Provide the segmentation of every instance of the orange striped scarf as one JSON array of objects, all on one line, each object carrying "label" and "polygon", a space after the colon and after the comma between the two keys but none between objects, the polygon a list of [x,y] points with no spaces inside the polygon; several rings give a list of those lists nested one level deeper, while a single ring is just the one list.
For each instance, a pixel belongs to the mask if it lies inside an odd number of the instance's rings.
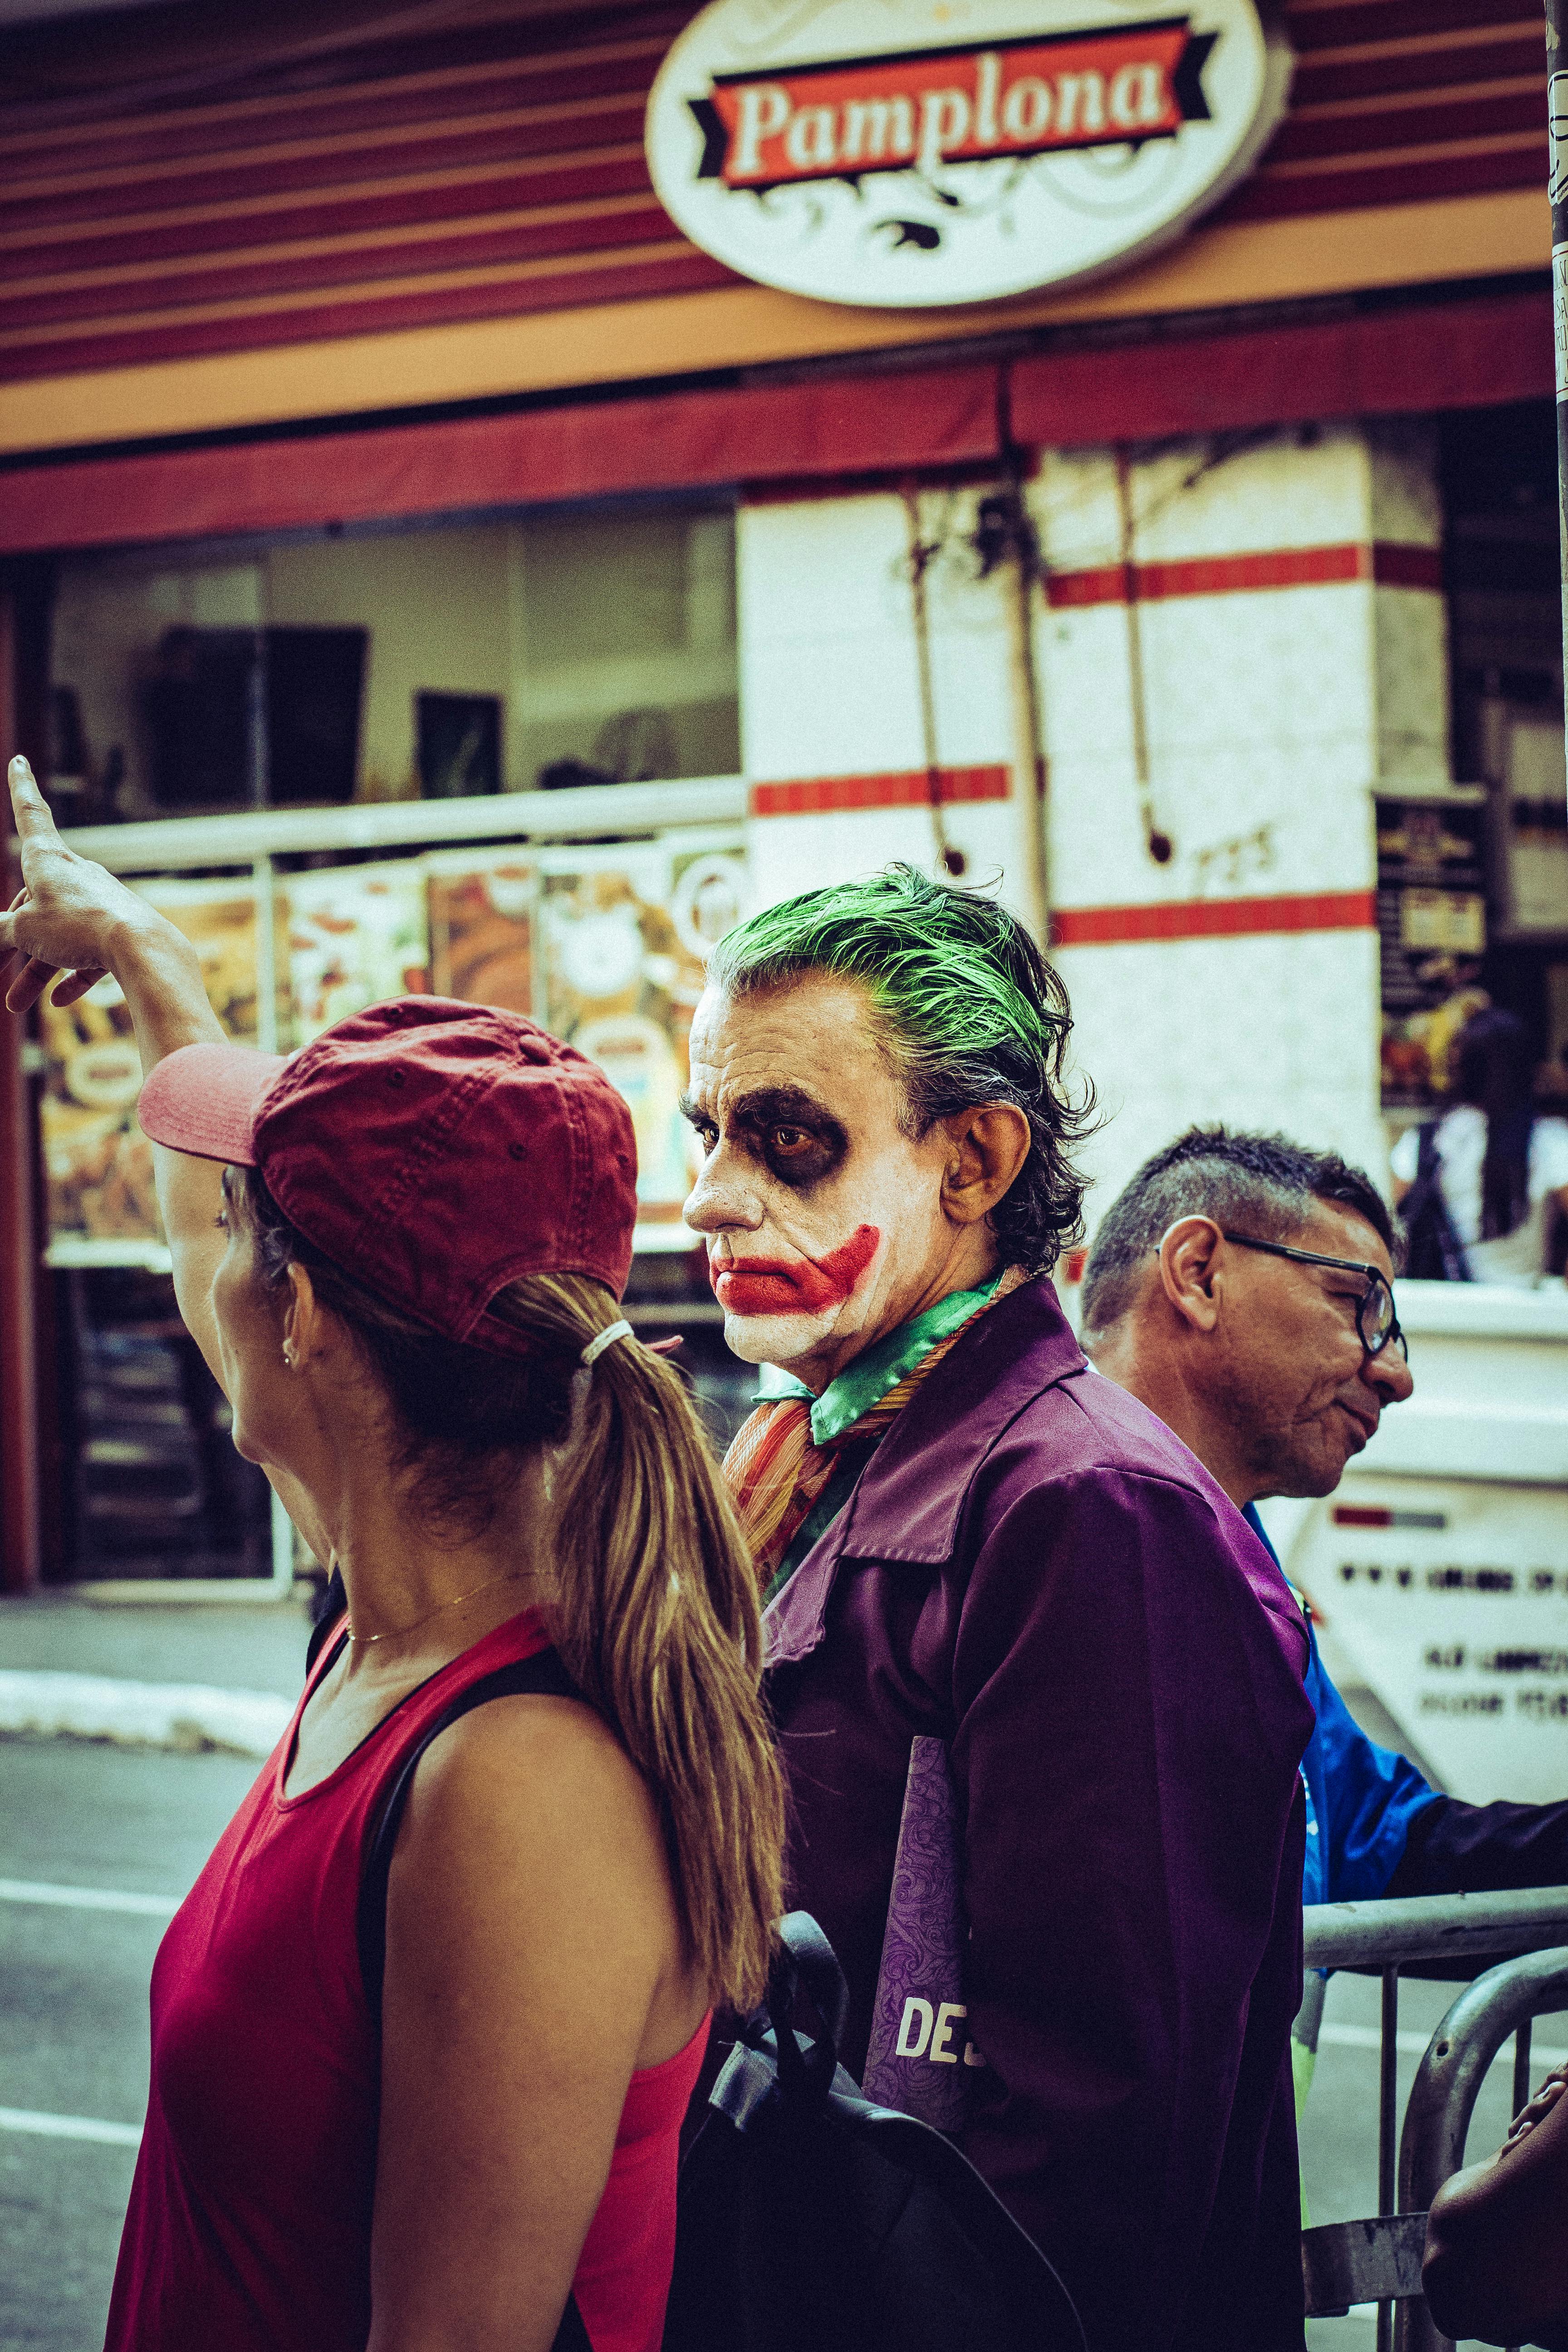
[{"label": "orange striped scarf", "polygon": [[728,1449],[722,1465],[752,1548],[761,1588],[766,1593],[795,1538],[833,1475],[840,1447],[851,1440],[858,1445],[883,1433],[973,1323],[1027,1278],[1022,1266],[1009,1266],[993,1292],[963,1322],[933,1344],[930,1351],[889,1391],[826,1444],[817,1444],[812,1435],[812,1400],[790,1396],[763,1401],[742,1425]]}]

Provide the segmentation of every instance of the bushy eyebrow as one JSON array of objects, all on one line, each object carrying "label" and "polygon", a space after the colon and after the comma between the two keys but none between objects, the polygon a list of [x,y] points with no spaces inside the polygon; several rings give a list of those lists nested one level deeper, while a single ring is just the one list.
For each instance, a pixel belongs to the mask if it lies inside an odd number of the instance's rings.
[{"label": "bushy eyebrow", "polygon": [[[840,1123],[821,1101],[802,1087],[787,1087],[760,1088],[735,1097],[730,1108],[733,1123],[752,1128],[786,1124],[797,1124],[842,1132]],[[694,1124],[710,1118],[689,1089],[680,1097],[679,1108],[683,1116]]]},{"label": "bushy eyebrow", "polygon": [[839,1123],[825,1104],[804,1088],[789,1086],[759,1089],[738,1097],[733,1108],[735,1119],[752,1126],[796,1124],[838,1129]]}]

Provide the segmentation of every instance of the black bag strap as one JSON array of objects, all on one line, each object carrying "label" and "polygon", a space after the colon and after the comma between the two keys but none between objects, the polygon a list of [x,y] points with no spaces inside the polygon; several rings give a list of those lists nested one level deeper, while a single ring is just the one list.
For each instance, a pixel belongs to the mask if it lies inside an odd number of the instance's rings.
[{"label": "black bag strap", "polygon": [[396,1839],[416,1768],[428,1747],[458,1719],[494,1698],[521,1695],[543,1695],[581,1699],[582,1696],[552,1648],[501,1666],[460,1690],[399,1763],[367,1843],[362,1870],[356,1917],[356,1940],[366,2001],[376,2032],[380,2031],[385,1955],[387,1889]]},{"label": "black bag strap", "polygon": [[[471,1684],[458,1693],[401,1761],[370,1836],[362,1870],[356,1917],[356,1939],[367,2005],[379,2036],[385,1957],[386,1906],[390,1870],[399,1828],[417,1765],[430,1744],[460,1717],[493,1698],[521,1695],[542,1695],[577,1698],[583,1696],[555,1652],[550,1648],[527,1659],[510,1662]],[[574,2294],[569,2293],[551,2352],[593,2352],[593,2347]]]},{"label": "black bag strap", "polygon": [[[824,2104],[835,2084],[838,2049],[847,2020],[848,1996],[846,1980],[829,1941],[812,1915],[799,1911],[787,1914],[781,1922],[764,2000],[764,2012],[772,2028],[781,2087],[787,2100],[804,2100],[809,2105]],[[791,2019],[797,1992],[805,1994],[822,2028],[803,2053]]]}]

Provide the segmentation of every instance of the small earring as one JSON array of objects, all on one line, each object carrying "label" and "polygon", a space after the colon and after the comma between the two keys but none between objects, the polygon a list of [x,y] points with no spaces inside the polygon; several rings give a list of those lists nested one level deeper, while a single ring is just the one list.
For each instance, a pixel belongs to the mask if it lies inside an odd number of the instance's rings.
[{"label": "small earring", "polygon": [[283,1360],[289,1370],[294,1368],[296,1360],[292,1343],[285,1341],[282,1350]]}]

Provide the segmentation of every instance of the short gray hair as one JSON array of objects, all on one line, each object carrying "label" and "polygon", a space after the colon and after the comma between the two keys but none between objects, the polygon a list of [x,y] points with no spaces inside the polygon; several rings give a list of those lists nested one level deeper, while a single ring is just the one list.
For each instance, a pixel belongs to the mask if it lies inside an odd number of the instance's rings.
[{"label": "short gray hair", "polygon": [[1218,1126],[1190,1129],[1143,1163],[1100,1223],[1084,1273],[1080,1316],[1086,1331],[1105,1331],[1133,1306],[1140,1279],[1170,1225],[1187,1215],[1207,1215],[1222,1227],[1243,1225],[1258,1239],[1281,1240],[1302,1227],[1315,1200],[1347,1208],[1368,1222],[1393,1255],[1396,1245],[1389,1209],[1367,1175],[1335,1153],[1310,1150],[1280,1135],[1237,1132]]}]

